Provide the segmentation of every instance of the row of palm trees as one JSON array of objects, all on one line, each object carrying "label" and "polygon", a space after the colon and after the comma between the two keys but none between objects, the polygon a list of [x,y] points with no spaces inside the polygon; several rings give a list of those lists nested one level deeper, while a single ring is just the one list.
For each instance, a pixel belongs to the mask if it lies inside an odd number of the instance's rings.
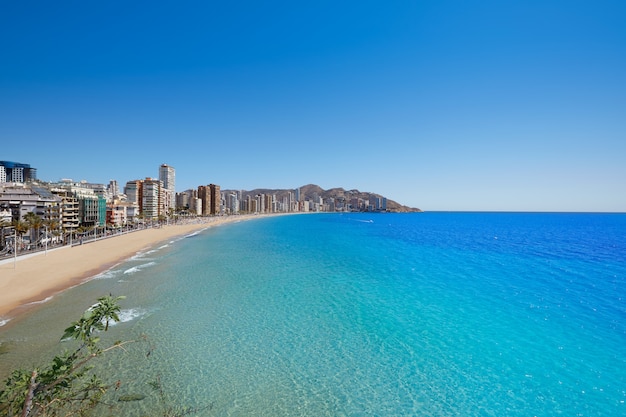
[{"label": "row of palm trees", "polygon": [[[84,236],[89,233],[97,231],[97,226],[80,226],[72,232],[64,230],[57,220],[45,219],[33,212],[27,212],[21,219],[11,221],[5,220],[0,220],[0,255],[16,248],[20,249],[23,245],[25,235],[30,233],[31,243],[38,244],[42,242],[42,238],[49,239],[50,235],[58,237],[62,234],[67,235],[69,243],[73,240],[71,235],[78,236]],[[158,224],[164,224],[169,218],[176,220],[173,209],[170,209],[169,216],[159,215],[155,222]],[[142,225],[147,220],[142,212],[137,218]],[[46,233],[41,233],[43,228]],[[9,245],[7,241],[11,241]]]},{"label": "row of palm trees", "polygon": [[[72,237],[77,241],[76,237],[83,237],[97,231],[97,226],[80,226],[72,232],[66,231],[62,228],[58,221],[45,219],[33,212],[29,212],[24,215],[21,220],[16,220],[10,221],[4,220],[0,220],[0,255],[6,254],[9,251],[13,252],[17,246],[18,250],[25,249],[24,241],[24,236],[30,234],[30,243],[37,245],[43,242],[43,239],[48,239],[52,236],[57,237],[65,235],[64,243],[72,242]],[[165,223],[168,218],[164,216],[159,216],[155,223],[160,224]],[[144,224],[145,219],[141,214],[139,217],[140,224]]]},{"label": "row of palm trees", "polygon": [[[24,239],[24,235],[30,232],[32,242],[39,243],[42,237],[42,229],[47,230],[43,238],[49,238],[48,233],[58,237],[61,233],[59,221],[45,219],[33,212],[28,212],[21,219],[10,221],[4,220],[0,221],[0,253],[7,250],[7,237],[12,235],[17,237],[18,242],[13,242],[12,246],[19,248]],[[7,234],[7,229],[11,229]]]}]

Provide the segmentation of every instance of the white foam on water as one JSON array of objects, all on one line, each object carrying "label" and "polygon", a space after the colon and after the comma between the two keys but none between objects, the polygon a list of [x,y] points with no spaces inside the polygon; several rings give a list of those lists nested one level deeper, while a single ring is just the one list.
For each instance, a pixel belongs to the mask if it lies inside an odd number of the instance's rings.
[{"label": "white foam on water", "polygon": [[0,318],[0,327],[1,327],[7,324],[11,319],[6,319]]},{"label": "white foam on water", "polygon": [[148,249],[150,250],[141,251],[137,252],[134,256],[130,257],[129,260],[149,260],[153,259],[147,256],[150,255],[157,253],[163,246],[159,248]]},{"label": "white foam on water", "polygon": [[[124,323],[129,322],[142,317],[147,314],[147,310],[139,308],[133,308],[129,309],[122,309],[118,315],[120,319],[119,323]],[[113,325],[118,324],[112,321],[109,325]]]},{"label": "white foam on water", "polygon": [[[119,321],[120,322],[112,321],[109,322],[109,327],[116,325],[116,324],[129,322],[142,317],[146,315],[148,311],[144,309],[138,308],[132,308],[128,309],[123,309],[118,313]],[[97,303],[93,305],[87,310],[90,310],[99,304]],[[64,341],[71,340],[71,337],[61,340]],[[0,326],[4,325],[5,323],[0,322]],[[104,320],[102,322],[104,325]]]},{"label": "white foam on water", "polygon": [[49,296],[45,298],[46,299],[31,302],[26,304],[27,305],[33,305],[42,304],[47,302],[51,300],[54,296]]},{"label": "white foam on water", "polygon": [[93,277],[93,279],[107,279],[114,278],[122,272],[119,270],[115,270],[111,269],[106,271],[105,271]]},{"label": "white foam on water", "polygon": [[175,238],[160,246],[149,250],[138,252],[133,256],[129,258],[129,261],[142,260],[151,260],[155,259],[149,256],[169,247],[179,241],[188,237],[195,236],[206,229],[201,229],[203,230],[193,232],[187,235]]},{"label": "white foam on water", "polygon": [[153,250],[145,252],[140,252],[129,258],[130,261],[137,260],[150,260],[153,258],[149,258],[146,256],[153,253],[157,251],[156,250]]},{"label": "white foam on water", "polygon": [[156,262],[149,262],[144,264],[129,268],[122,273],[127,274],[133,274],[148,267],[152,266],[156,264]]}]

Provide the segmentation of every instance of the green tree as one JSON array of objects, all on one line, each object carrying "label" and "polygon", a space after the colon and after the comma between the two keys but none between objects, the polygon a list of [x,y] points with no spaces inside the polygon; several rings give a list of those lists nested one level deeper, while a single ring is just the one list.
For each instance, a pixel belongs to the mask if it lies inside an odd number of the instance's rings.
[{"label": "green tree", "polygon": [[75,235],[76,231],[72,230],[71,228],[61,227],[61,233],[63,237],[63,244],[66,245],[71,244],[69,243],[75,241]]},{"label": "green tree", "polygon": [[49,234],[51,234],[55,236],[59,236],[60,232],[60,223],[57,221],[52,219],[48,219],[43,221],[44,226],[47,230]]},{"label": "green tree", "polygon": [[90,231],[88,230],[91,230],[91,228],[83,225],[81,225],[76,229],[76,233],[81,234],[81,235],[86,233]]},{"label": "green tree", "polygon": [[[99,332],[107,331],[111,322],[118,322],[120,310],[119,301],[125,298],[109,295],[98,299],[97,303],[85,311],[79,320],[72,323],[64,332],[61,340],[72,339],[78,342],[78,346],[75,350],[66,352],[54,358],[50,364],[45,367],[28,370],[15,370],[6,380],[0,392],[0,416],[13,417],[52,417],[87,416],[100,403],[113,410],[114,405],[105,401],[104,396],[108,389],[114,386],[117,391],[121,381],[109,386],[99,379],[88,365],[91,360],[134,341],[116,342],[104,349],[99,347]],[[199,407],[180,407],[170,400],[158,375],[155,380],[148,383],[158,395],[160,411],[156,412],[164,417],[181,417],[192,414],[205,413],[212,408],[212,404]],[[118,402],[141,400],[146,396],[139,394],[119,395]],[[150,357],[151,349],[145,357]]]},{"label": "green tree", "polygon": [[177,217],[176,210],[173,208],[169,208],[167,212],[167,217],[175,224],[177,221]]},{"label": "green tree", "polygon": [[130,342],[117,342],[104,349],[99,348],[99,331],[107,331],[110,321],[119,321],[119,301],[124,297],[114,297],[110,295],[98,299],[97,303],[84,312],[81,318],[65,330],[63,339],[71,338],[79,341],[79,346],[73,351],[69,351],[55,357],[50,365],[40,369],[14,371],[5,382],[5,387],[0,392],[0,414],[8,417],[19,416],[25,417],[42,416],[51,417],[73,415],[83,416],[98,403],[108,388],[97,376],[92,373],[87,365],[90,361],[106,352]]},{"label": "green tree", "polygon": [[29,212],[23,215],[23,219],[26,223],[30,229],[34,230],[36,236],[30,236],[33,238],[32,241],[37,242],[39,238],[39,232],[43,224],[43,220],[40,216],[33,212]]},{"label": "green tree", "polygon": [[14,220],[12,223],[13,229],[14,227],[14,232],[17,234],[18,240],[17,242],[14,242],[14,250],[18,250],[20,246],[20,243],[23,239],[23,235],[27,233],[29,229],[29,227],[27,223],[19,220]]}]

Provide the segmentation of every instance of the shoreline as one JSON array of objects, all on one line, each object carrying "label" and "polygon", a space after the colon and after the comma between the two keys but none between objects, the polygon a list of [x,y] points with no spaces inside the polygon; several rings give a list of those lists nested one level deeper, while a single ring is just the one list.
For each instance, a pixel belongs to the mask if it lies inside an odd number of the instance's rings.
[{"label": "shoreline", "polygon": [[0,329],[5,328],[17,318],[26,314],[32,309],[44,304],[56,295],[88,281],[97,275],[114,267],[125,260],[164,241],[223,224],[260,217],[249,215],[238,215],[236,216],[212,217],[205,220],[192,223],[169,225],[137,231],[70,247],[66,246],[17,258],[16,263],[11,259],[0,263]]}]

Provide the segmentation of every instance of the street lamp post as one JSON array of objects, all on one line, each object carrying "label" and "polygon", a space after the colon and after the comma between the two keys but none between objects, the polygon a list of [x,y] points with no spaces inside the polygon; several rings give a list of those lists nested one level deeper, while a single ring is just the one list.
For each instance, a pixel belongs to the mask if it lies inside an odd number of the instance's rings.
[{"label": "street lamp post", "polygon": [[17,251],[17,227],[14,227],[14,242],[13,246],[14,256],[14,269],[16,269]]}]

